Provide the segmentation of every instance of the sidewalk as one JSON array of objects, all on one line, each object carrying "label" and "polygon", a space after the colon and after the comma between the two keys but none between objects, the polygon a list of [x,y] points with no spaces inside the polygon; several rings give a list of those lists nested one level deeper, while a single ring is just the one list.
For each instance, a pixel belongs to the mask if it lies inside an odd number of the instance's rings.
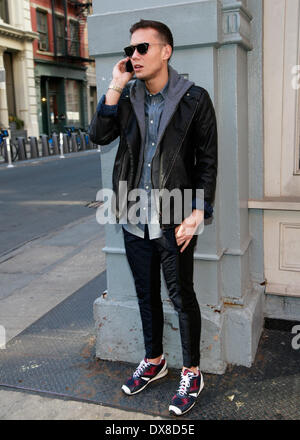
[{"label": "sidewalk", "polygon": [[[91,216],[74,222],[45,236],[27,243],[0,258],[0,325],[4,327],[6,332],[6,345],[14,338],[44,315],[80,289],[106,269],[105,255],[101,250],[104,246],[104,227],[97,224],[94,212]],[[4,387],[0,387],[0,420],[19,420],[92,419],[105,419],[110,420],[155,419],[155,417],[94,404],[81,402],[44,394],[31,393]]]},{"label": "sidewalk", "polygon": [[[179,370],[169,368],[169,376],[153,383],[150,388],[132,398],[124,395],[121,391],[122,381],[132,373],[133,364],[95,359],[95,337],[92,307],[94,299],[106,289],[105,255],[101,250],[104,246],[104,227],[97,224],[95,214],[87,218],[79,220],[45,236],[27,243],[0,258],[0,325],[4,326],[7,334],[6,349],[0,351],[0,419],[61,420],[91,419],[100,420],[170,420],[167,403],[178,385]],[[286,321],[266,320],[254,364],[251,368],[229,365],[224,375],[204,374],[205,387],[199,400],[191,412],[181,418],[183,422],[191,420],[299,420],[300,373],[299,364],[300,350],[295,349],[291,343],[293,336],[291,329],[294,324]]]},{"label": "sidewalk", "polygon": [[101,250],[104,246],[104,229],[96,222],[95,212],[87,218],[78,220],[50,234],[31,241],[5,255],[0,258],[0,324],[6,328],[6,343],[14,337],[46,313],[96,276],[105,270],[105,255]]},{"label": "sidewalk", "polygon": [[49,397],[44,394],[32,394],[28,392],[14,391],[10,391],[0,388],[0,420],[165,420],[162,418],[136,412],[131,412],[95,404],[80,402],[58,398]]}]

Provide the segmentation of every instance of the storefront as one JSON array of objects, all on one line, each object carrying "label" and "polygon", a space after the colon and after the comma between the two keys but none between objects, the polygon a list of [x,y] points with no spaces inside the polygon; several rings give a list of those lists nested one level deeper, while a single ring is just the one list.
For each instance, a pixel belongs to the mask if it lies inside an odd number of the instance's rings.
[{"label": "storefront", "polygon": [[35,70],[36,76],[36,83],[39,111],[39,129],[41,134],[46,134],[50,135],[51,133],[64,131],[64,126],[72,126],[83,129],[87,128],[88,120],[87,122],[86,78],[85,69],[78,68],[74,69],[46,63],[36,62]]},{"label": "storefront", "polygon": [[35,72],[39,111],[39,129],[41,134],[46,134],[51,135],[51,133],[64,131],[64,126],[72,126],[86,130],[88,124],[86,108],[86,76],[85,69],[64,67],[48,63],[36,61]]}]

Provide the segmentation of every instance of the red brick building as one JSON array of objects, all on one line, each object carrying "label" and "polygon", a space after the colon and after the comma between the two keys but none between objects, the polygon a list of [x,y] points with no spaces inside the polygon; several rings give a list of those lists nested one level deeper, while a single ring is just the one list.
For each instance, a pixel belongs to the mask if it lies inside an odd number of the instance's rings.
[{"label": "red brick building", "polygon": [[30,5],[32,29],[39,34],[39,39],[33,42],[34,64],[38,104],[38,117],[40,133],[50,134],[54,131],[64,131],[64,125],[79,127],[86,129],[89,122],[89,106],[90,94],[95,95],[95,84],[88,84],[87,70],[90,63],[87,44],[87,32],[86,19],[91,9],[91,2],[84,0],[79,1],[67,0],[30,0]]}]

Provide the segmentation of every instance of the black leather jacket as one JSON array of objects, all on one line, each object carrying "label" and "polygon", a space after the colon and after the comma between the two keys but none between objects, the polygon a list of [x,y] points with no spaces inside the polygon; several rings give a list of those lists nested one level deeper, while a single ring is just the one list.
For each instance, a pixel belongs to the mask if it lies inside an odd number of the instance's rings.
[{"label": "black leather jacket", "polygon": [[[204,200],[211,205],[214,201],[216,185],[217,169],[217,126],[214,108],[208,93],[204,88],[192,85],[181,98],[162,136],[152,161],[151,174],[153,188],[160,189],[166,188],[170,191],[179,187],[184,198],[183,190],[190,187],[194,192],[198,188],[204,189]],[[138,119],[130,99],[130,87],[126,86],[123,91],[119,101],[117,116],[102,116],[96,112],[92,119],[89,130],[90,139],[96,144],[101,145],[109,144],[119,136],[120,140],[114,163],[112,182],[114,191],[118,200],[118,189],[119,181],[127,181],[128,191],[137,187],[140,178],[141,168],[139,161],[139,156],[141,145],[141,133],[139,128]],[[159,215],[161,229],[167,229],[177,224],[174,220],[171,206],[170,223],[162,224],[161,209],[161,203]],[[117,204],[116,218],[118,222],[121,215]]]}]

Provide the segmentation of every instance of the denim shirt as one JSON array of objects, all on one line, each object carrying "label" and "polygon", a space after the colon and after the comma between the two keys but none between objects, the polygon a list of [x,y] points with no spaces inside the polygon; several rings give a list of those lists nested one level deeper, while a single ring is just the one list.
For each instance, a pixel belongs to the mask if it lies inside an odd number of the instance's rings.
[{"label": "denim shirt", "polygon": [[138,188],[143,189],[147,194],[147,201],[140,200],[141,209],[144,210],[144,221],[135,225],[128,223],[124,225],[125,229],[134,234],[144,238],[145,228],[145,223],[148,223],[149,238],[152,239],[162,237],[162,231],[159,224],[159,221],[156,209],[151,209],[151,192],[152,188],[151,175],[151,163],[156,150],[159,125],[164,106],[165,99],[168,92],[169,80],[161,91],[154,95],[148,91],[144,82],[145,94],[145,101],[144,105],[145,113],[145,123],[146,129],[145,142],[143,148],[143,164]]},{"label": "denim shirt", "polygon": [[[144,204],[142,199],[138,202],[144,212],[137,212],[137,218],[141,213],[145,220],[136,224],[128,223],[122,225],[126,230],[135,235],[144,238],[145,234],[145,223],[148,223],[149,237],[151,239],[159,238],[163,235],[160,226],[156,209],[150,210],[151,202],[153,203],[150,197],[152,188],[151,175],[151,162],[155,153],[157,145],[157,138],[160,121],[164,106],[165,99],[168,92],[169,80],[161,91],[154,95],[150,94],[144,83],[145,93],[145,99],[144,104],[146,129],[145,142],[142,146],[143,156],[140,155],[143,161],[142,171],[138,187],[144,189],[147,193],[147,199]],[[118,105],[105,105],[105,95],[103,95],[97,106],[97,112],[106,116],[115,115],[117,111]],[[211,216],[213,208],[204,200],[205,219]],[[193,208],[196,208],[196,198],[193,202]]]}]

